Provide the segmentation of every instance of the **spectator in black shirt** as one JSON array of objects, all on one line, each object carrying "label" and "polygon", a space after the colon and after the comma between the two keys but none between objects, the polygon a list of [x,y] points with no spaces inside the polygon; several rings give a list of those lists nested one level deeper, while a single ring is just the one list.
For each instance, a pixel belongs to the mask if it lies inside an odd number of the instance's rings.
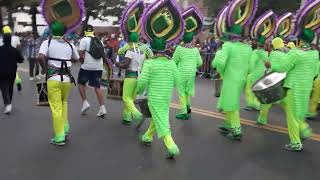
[{"label": "spectator in black shirt", "polygon": [[12,109],[11,100],[12,102],[13,91],[13,87],[15,82],[17,67],[17,63],[21,63],[23,62],[23,58],[20,52],[15,48],[11,46],[11,35],[7,34],[6,33],[3,37],[3,43],[4,45],[0,47],[0,60],[1,64],[0,69],[0,89],[2,93],[5,109],[4,113],[6,114],[10,114]]}]

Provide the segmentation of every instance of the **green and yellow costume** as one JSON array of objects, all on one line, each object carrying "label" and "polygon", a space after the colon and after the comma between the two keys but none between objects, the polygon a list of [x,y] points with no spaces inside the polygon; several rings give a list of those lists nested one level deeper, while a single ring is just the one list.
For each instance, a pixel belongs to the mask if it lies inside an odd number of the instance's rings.
[{"label": "green and yellow costume", "polygon": [[[191,107],[191,102],[190,98],[195,95],[195,80],[197,69],[198,67],[202,66],[202,59],[198,48],[194,47],[191,43],[193,38],[187,37],[184,38],[185,45],[177,46],[177,47],[174,54],[173,55],[173,59],[176,64],[177,65],[180,76],[182,92],[181,91],[181,96],[179,96],[180,103],[181,107],[180,114],[177,115],[176,118],[181,119],[189,119],[189,115],[187,115],[191,112],[190,105]],[[192,34],[188,33],[184,36],[192,36]]]},{"label": "green and yellow costume", "polygon": [[[122,99],[124,103],[124,107],[122,115],[122,119],[124,124],[130,124],[132,120],[132,118],[135,119],[141,119],[142,115],[135,106],[134,103],[135,98],[136,100],[136,87],[138,75],[138,72],[134,72],[129,70],[126,70],[126,72],[123,87],[123,92]],[[119,49],[118,52],[119,55],[123,55],[129,50],[133,50],[134,48],[140,51],[144,54],[145,58],[149,58],[153,57],[153,53],[146,45],[137,42],[139,38],[136,38],[137,34],[132,33],[129,37],[129,43],[125,46],[124,47]]]},{"label": "green and yellow costume", "polygon": [[237,137],[241,138],[241,130],[239,110],[240,108],[240,96],[244,89],[249,68],[249,60],[252,55],[252,50],[250,46],[244,43],[240,42],[226,42],[223,46],[221,50],[217,52],[212,64],[212,67],[217,69],[222,78],[223,82],[222,86],[221,95],[218,102],[218,109],[222,110],[225,114],[225,120],[224,125],[226,129],[231,130],[229,135],[233,137]]},{"label": "green and yellow costume", "polygon": [[155,54],[155,56],[151,59],[146,60],[143,66],[142,71],[137,83],[137,92],[140,94],[147,90],[148,106],[152,116],[148,130],[141,137],[141,141],[146,144],[152,144],[154,134],[158,134],[158,138],[162,138],[167,148],[167,158],[172,158],[180,154],[180,150],[173,140],[171,134],[169,118],[169,112],[172,94],[175,87],[178,87],[179,95],[181,91],[180,86],[179,73],[175,61],[171,60],[171,58],[166,55],[166,43],[178,40],[183,34],[183,20],[181,15],[176,6],[175,1],[171,0],[166,0],[162,1],[157,1],[149,6],[146,15],[145,20],[143,23],[147,39],[151,41],[151,47]]},{"label": "green and yellow costume", "polygon": [[252,91],[252,87],[256,81],[260,79],[264,74],[265,70],[264,63],[268,56],[268,54],[264,49],[265,41],[270,38],[273,34],[273,33],[276,28],[276,16],[274,12],[270,10],[265,13],[258,18],[257,19],[254,24],[251,31],[251,37],[257,41],[257,49],[254,50],[251,58],[249,62],[249,73],[247,79],[245,93],[246,91],[246,103],[247,105],[246,110],[252,110],[250,109],[260,110],[260,103]]}]

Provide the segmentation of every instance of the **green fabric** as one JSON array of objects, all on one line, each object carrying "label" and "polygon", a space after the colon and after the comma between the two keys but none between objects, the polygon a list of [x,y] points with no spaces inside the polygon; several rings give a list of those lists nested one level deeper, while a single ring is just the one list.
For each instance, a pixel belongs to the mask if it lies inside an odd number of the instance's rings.
[{"label": "green fabric", "polygon": [[186,48],[178,45],[173,55],[173,59],[177,66],[179,72],[181,83],[181,94],[182,92],[180,99],[181,109],[181,113],[187,114],[187,105],[191,105],[189,104],[191,103],[187,104],[189,97],[190,97],[194,96],[195,92],[195,80],[197,69],[197,68],[201,67],[203,63],[202,60],[199,50],[196,48]]},{"label": "green fabric", "polygon": [[263,49],[257,49],[255,50],[254,50],[250,59],[249,64],[249,74],[251,75],[249,81],[250,79],[251,84],[253,84],[258,80],[264,75],[265,69],[264,63],[268,58],[268,52]]},{"label": "green fabric", "polygon": [[258,110],[260,109],[260,103],[253,92],[252,93],[252,88],[254,81],[251,80],[253,79],[251,74],[249,74],[247,78],[247,80],[245,90],[246,100],[246,104],[248,108],[252,108]]},{"label": "green fabric", "polygon": [[[287,123],[288,128],[288,132],[290,139],[291,143],[301,143],[300,134],[300,126],[299,121],[302,119],[300,119],[295,116],[294,103],[295,99],[294,94],[292,90],[288,90],[285,99],[283,100],[283,104],[284,102],[286,108],[285,108]],[[304,120],[304,117],[303,118]]]},{"label": "green fabric", "polygon": [[192,32],[186,32],[183,37],[183,41],[184,43],[188,43],[192,42],[194,35],[194,33]]},{"label": "green fabric", "polygon": [[194,96],[195,92],[194,90],[195,84],[195,80],[197,69],[197,68],[201,67],[203,63],[202,60],[199,50],[196,48],[186,48],[178,45],[173,55],[173,60],[176,64],[179,72],[181,83],[183,90],[183,95],[192,96]]},{"label": "green fabric", "polygon": [[268,57],[268,53],[263,49],[257,49],[253,51],[253,52],[249,62],[249,74],[247,78],[246,87],[246,97],[247,107],[256,108],[254,109],[259,109],[260,104],[259,102],[252,91],[252,87],[257,80],[258,80],[264,75],[265,69],[264,63],[265,61]]},{"label": "green fabric", "polygon": [[[154,55],[151,49],[146,45],[142,43],[137,43],[134,45],[138,46],[139,50],[144,53],[146,59],[147,58],[152,58]],[[118,50],[118,55],[122,55],[124,56],[127,50],[131,49],[133,48],[133,44],[131,43],[126,44],[124,47],[123,47]]]},{"label": "green fabric", "polygon": [[223,82],[221,91],[221,95],[218,102],[218,109],[225,111],[235,111],[240,109],[240,97],[242,92],[243,92],[246,81],[247,76],[249,69],[249,61],[252,55],[252,48],[248,45],[244,43],[240,42],[227,42],[223,45],[222,49],[217,52],[215,57],[212,63],[212,67],[217,69],[222,78]]},{"label": "green fabric", "polygon": [[122,99],[124,103],[123,116],[123,120],[127,121],[131,121],[131,118],[138,120],[142,118],[142,114],[139,112],[135,106],[134,101],[136,97],[136,88],[137,82],[136,78],[126,78],[124,79],[123,90],[123,94]]},{"label": "green fabric", "polygon": [[65,32],[65,27],[63,23],[57,21],[53,22],[50,26],[51,30],[53,36],[63,36]]},{"label": "green fabric", "polygon": [[230,27],[229,32],[233,34],[235,34],[241,36],[243,32],[243,27],[242,29],[241,25],[234,25]]},{"label": "green fabric", "polygon": [[16,84],[21,84],[22,83],[22,79],[20,77],[18,73],[16,73],[15,85]]},{"label": "green fabric", "polygon": [[165,57],[157,57],[157,58],[146,60],[143,66],[142,71],[137,83],[137,93],[140,94],[147,90],[148,98],[148,104],[157,133],[158,137],[161,138],[171,133],[169,121],[169,107],[171,102],[172,94],[174,87],[179,87],[180,82],[177,68],[174,61],[170,60]]},{"label": "green fabric", "polygon": [[310,101],[310,105],[309,110],[308,117],[313,117],[317,115],[318,101],[319,103],[320,97],[320,79],[319,77],[314,81],[313,85],[313,89],[312,94]]},{"label": "green fabric", "polygon": [[131,32],[129,35],[129,42],[131,42],[135,43],[139,42],[139,34],[136,32]]},{"label": "green fabric", "polygon": [[152,49],[155,51],[160,52],[165,50],[166,48],[166,40],[163,38],[155,38],[151,41],[151,45],[150,43]]},{"label": "green fabric", "polygon": [[260,36],[257,41],[258,44],[260,45],[264,45],[266,40],[267,39],[263,36]]},{"label": "green fabric", "polygon": [[315,34],[313,30],[309,29],[304,29],[302,32],[301,39],[307,43],[309,44],[312,43],[313,39],[314,41],[315,35]]},{"label": "green fabric", "polygon": [[317,68],[319,59],[319,55],[318,51],[314,50],[305,51],[300,49],[292,49],[285,58],[280,61],[272,61],[271,56],[270,58],[272,65],[272,70],[278,72],[287,72],[287,76],[285,80],[284,87],[288,88],[292,90],[294,101],[293,99],[294,115],[299,119],[303,119],[307,115],[309,103],[311,92],[313,85],[313,80],[317,73],[318,75]]}]

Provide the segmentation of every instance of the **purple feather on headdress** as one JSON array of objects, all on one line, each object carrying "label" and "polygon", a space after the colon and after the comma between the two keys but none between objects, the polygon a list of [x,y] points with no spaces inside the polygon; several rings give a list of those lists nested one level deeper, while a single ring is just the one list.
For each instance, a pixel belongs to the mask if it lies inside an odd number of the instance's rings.
[{"label": "purple feather on headdress", "polygon": [[276,27],[276,23],[277,19],[276,14],[271,10],[270,10],[266,12],[258,18],[257,19],[252,27],[251,32],[251,34],[250,32],[252,38],[258,38],[259,36],[258,31],[259,29],[267,19],[270,19],[274,21],[274,26],[272,30],[271,31],[273,32],[268,33],[269,35],[265,37],[267,39],[272,35]]},{"label": "purple feather on headdress", "polygon": [[181,9],[175,1],[176,0],[158,0],[148,6],[144,12],[142,19],[142,23],[143,27],[142,33],[143,37],[147,40],[152,41],[152,39],[148,34],[146,29],[146,25],[148,20],[153,13],[154,13],[160,8],[165,5],[170,6],[174,9],[175,9],[178,16],[176,18],[180,19],[181,27],[181,31],[175,38],[171,40],[167,40],[167,42],[168,44],[175,43],[179,42],[184,33],[184,21],[182,17]]},{"label": "purple feather on headdress", "polygon": [[216,31],[218,37],[222,37],[224,32],[223,31],[223,25],[226,24],[226,20],[223,19],[226,17],[226,14],[228,10],[228,6],[226,6],[222,8],[219,13],[216,19],[216,22],[214,27]]},{"label": "purple feather on headdress", "polygon": [[285,38],[293,33],[294,28],[295,24],[293,21],[294,19],[294,14],[290,12],[286,12],[288,13],[285,13],[282,15],[277,19],[277,23],[275,31],[274,35],[275,34],[277,36],[279,36],[278,32],[280,27],[281,27],[281,24],[285,22],[287,19],[291,19],[291,25],[290,23],[291,29],[290,27],[290,32],[286,33],[288,35],[283,38]]},{"label": "purple feather on headdress", "polygon": [[[82,18],[84,17],[85,8],[84,5],[84,1],[82,0],[74,0],[77,4],[79,8],[80,12],[80,16],[77,21],[73,24],[72,25],[68,25],[67,28],[66,34],[74,31],[80,26],[82,22]],[[51,22],[49,21],[47,16],[46,15],[45,9],[45,5],[47,1],[48,0],[41,0],[40,6],[41,8],[41,13],[43,16],[48,25],[50,25]]]},{"label": "purple feather on headdress", "polygon": [[[310,11],[311,10],[316,6],[320,4],[320,0],[310,0],[297,12],[296,17],[296,21],[295,30],[294,34],[298,36],[300,35],[301,31],[304,27],[302,26],[304,26],[303,22],[306,17]],[[318,27],[317,29],[313,29],[316,31],[320,28]]]},{"label": "purple feather on headdress", "polygon": [[232,21],[234,21],[233,18],[234,13],[237,13],[238,9],[240,5],[247,2],[247,1],[251,1],[251,3],[252,13],[249,13],[247,18],[244,19],[246,20],[242,23],[244,27],[250,25],[257,11],[258,5],[258,0],[232,0],[229,5],[229,7],[226,20],[227,22],[227,26],[229,27],[233,26],[235,22]]},{"label": "purple feather on headdress", "polygon": [[201,32],[203,28],[203,16],[200,12],[196,6],[192,5],[188,7],[182,14],[183,19],[185,19],[189,17],[189,16],[193,16],[198,19],[199,27],[197,30],[196,34],[197,32],[197,34]]},{"label": "purple feather on headdress", "polygon": [[[123,11],[120,22],[120,29],[123,35],[125,40],[128,40],[129,35],[128,32],[127,28],[126,23],[128,19],[129,15],[133,9],[139,6],[142,6],[144,8],[143,11],[145,11],[145,8],[144,1],[142,0],[137,0],[135,1],[134,1],[128,4],[125,10]],[[142,24],[138,22],[138,24],[139,24],[141,25]],[[141,17],[140,20],[141,22]]]}]

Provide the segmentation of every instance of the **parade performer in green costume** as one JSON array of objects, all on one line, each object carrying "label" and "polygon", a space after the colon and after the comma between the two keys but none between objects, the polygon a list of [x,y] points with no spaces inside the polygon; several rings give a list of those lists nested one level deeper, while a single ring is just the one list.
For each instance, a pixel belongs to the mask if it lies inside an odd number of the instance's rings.
[{"label": "parade performer in green costume", "polygon": [[309,111],[307,117],[310,119],[312,119],[316,117],[317,113],[318,106],[320,98],[320,67],[320,63],[319,61],[318,68],[318,77],[314,80],[313,87],[312,95],[310,100],[310,104]]},{"label": "parade performer in green costume", "polygon": [[183,18],[185,21],[185,33],[183,37],[183,45],[178,45],[173,55],[173,59],[177,65],[179,71],[181,83],[183,89],[182,94],[179,98],[181,107],[180,113],[175,116],[178,119],[186,120],[190,118],[191,108],[191,98],[195,93],[195,80],[197,69],[202,66],[202,59],[198,48],[193,45],[193,36],[197,34],[202,31],[203,17],[196,8],[197,7],[191,6],[183,13]]},{"label": "parade performer in green costume", "polygon": [[230,40],[224,43],[222,49],[218,51],[212,63],[212,67],[217,69],[223,80],[221,95],[218,102],[218,109],[225,113],[224,123],[218,128],[229,138],[233,140],[241,140],[242,136],[239,111],[240,107],[240,98],[241,94],[244,89],[249,68],[249,61],[252,55],[252,48],[247,44],[242,42],[243,26],[250,23],[251,17],[255,15],[257,1],[248,1],[246,13],[240,15],[239,19],[235,18],[238,13],[242,3],[242,1],[234,0],[229,6],[226,18],[227,22],[227,33],[225,33],[225,37],[229,38]]},{"label": "parade performer in green costume", "polygon": [[[269,56],[269,60],[272,62],[279,62],[284,61],[288,58],[287,55],[287,50],[285,47],[284,41],[280,38],[278,37],[274,39],[273,39],[272,43],[273,49]],[[273,104],[261,104],[261,109],[257,120],[257,124],[260,125],[266,125],[268,122],[268,118],[269,110],[271,109],[272,105]]]},{"label": "parade performer in green costume", "polygon": [[134,104],[134,100],[136,99],[136,91],[137,79],[142,67],[143,62],[145,58],[150,58],[153,56],[153,52],[145,45],[139,42],[139,34],[141,27],[142,14],[144,10],[144,5],[143,1],[139,0],[132,3],[124,10],[121,23],[121,30],[124,35],[124,37],[129,43],[124,47],[119,49],[118,52],[119,55],[125,55],[125,60],[121,62],[117,62],[116,65],[122,69],[126,69],[125,77],[123,87],[123,94],[122,98],[124,103],[124,107],[122,116],[122,120],[123,124],[131,124],[132,118],[136,120],[140,120],[142,118],[142,114],[138,111]]},{"label": "parade performer in green costume", "polygon": [[[171,133],[169,119],[169,111],[172,94],[174,87],[179,87],[179,73],[175,62],[165,53],[167,42],[172,42],[177,40],[183,35],[183,20],[177,6],[173,0],[165,0],[163,1],[159,1],[149,6],[144,23],[144,28],[147,39],[152,40],[151,46],[155,54],[154,58],[146,60],[143,66],[141,75],[138,79],[137,87],[137,91],[140,95],[147,89],[148,105],[152,118],[148,129],[145,134],[141,136],[141,140],[144,144],[149,145],[152,143],[155,132],[159,138],[163,139],[164,143],[167,148],[167,158],[172,158],[180,154],[180,150],[173,140]],[[159,26],[155,23],[162,24]],[[180,92],[180,88],[178,88],[178,92]]]},{"label": "parade performer in green costume", "polygon": [[311,93],[313,81],[314,78],[318,72],[316,72],[319,59],[319,55],[317,51],[311,49],[309,45],[313,40],[315,36],[313,31],[309,29],[304,29],[300,38],[305,45],[300,48],[294,49],[289,52],[284,59],[281,59],[281,61],[275,61],[267,62],[266,65],[267,68],[271,67],[272,71],[277,72],[286,72],[287,76],[285,80],[284,87],[288,89],[287,94],[282,103],[284,106],[286,113],[288,128],[289,136],[291,142],[284,147],[290,151],[303,151],[303,146],[301,141],[301,137],[304,138],[311,136],[311,130],[308,125],[305,121],[305,117],[308,111],[309,101]]},{"label": "parade performer in green costume", "polygon": [[246,91],[246,99],[247,105],[246,110],[250,110],[254,109],[256,110],[260,110],[260,103],[252,91],[252,87],[256,81],[260,79],[264,74],[265,71],[264,62],[267,59],[268,55],[267,51],[264,49],[265,43],[266,40],[270,38],[273,34],[273,33],[276,28],[276,16],[274,12],[270,10],[265,13],[258,18],[255,22],[252,28],[251,35],[251,37],[257,41],[257,49],[254,50],[249,63],[249,73],[247,79],[245,93]]},{"label": "parade performer in green costume", "polygon": [[[296,28],[294,33],[300,40],[300,44],[299,48],[293,49],[288,53],[288,58],[278,61],[266,62],[266,67],[271,69],[276,72],[286,72],[287,76],[284,83],[284,87],[287,88],[287,92],[286,96],[282,101],[284,105],[285,109],[288,127],[288,131],[290,139],[290,143],[285,146],[285,150],[299,152],[303,150],[303,145],[300,139],[305,139],[311,136],[312,131],[308,124],[305,122],[305,118],[308,112],[308,107],[313,84],[313,80],[318,73],[319,54],[317,50],[313,50],[310,45],[315,36],[315,32],[319,30],[320,26],[320,19],[316,14],[319,9],[320,4],[320,0],[311,1],[306,3],[297,14]],[[316,18],[311,18],[310,16],[314,17]]]}]

